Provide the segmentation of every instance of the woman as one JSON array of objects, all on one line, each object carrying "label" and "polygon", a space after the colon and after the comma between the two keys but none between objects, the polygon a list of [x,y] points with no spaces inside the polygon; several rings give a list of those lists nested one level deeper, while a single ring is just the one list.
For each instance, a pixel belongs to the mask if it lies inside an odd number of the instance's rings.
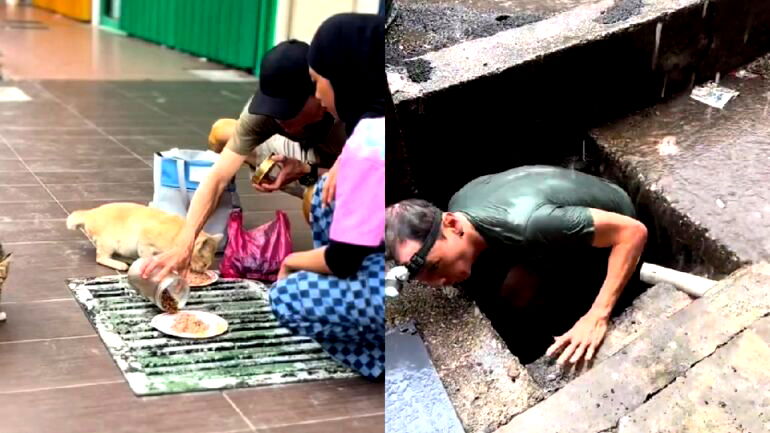
[{"label": "woman", "polygon": [[[308,56],[311,77],[316,85],[316,95],[329,112],[345,123],[349,138],[332,171],[318,182],[312,202],[312,227],[315,250],[290,254],[283,262],[278,281],[271,290],[270,296],[273,309],[281,324],[294,332],[314,338],[334,358],[369,378],[382,377],[384,370],[384,258],[382,245],[384,232],[385,188],[385,99],[387,88],[384,67],[384,25],[381,17],[367,14],[340,14],[325,20],[314,37]],[[334,191],[334,203],[324,206],[324,189],[327,197]]]}]

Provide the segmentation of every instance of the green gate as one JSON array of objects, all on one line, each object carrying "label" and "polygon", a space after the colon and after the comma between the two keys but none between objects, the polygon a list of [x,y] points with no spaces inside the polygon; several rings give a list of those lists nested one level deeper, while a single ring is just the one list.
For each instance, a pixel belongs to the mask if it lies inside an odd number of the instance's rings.
[{"label": "green gate", "polygon": [[259,62],[263,54],[272,47],[274,40],[275,20],[278,0],[122,0],[119,27],[129,35],[144,39],[225,64],[244,69],[254,69],[255,74],[259,74]]}]

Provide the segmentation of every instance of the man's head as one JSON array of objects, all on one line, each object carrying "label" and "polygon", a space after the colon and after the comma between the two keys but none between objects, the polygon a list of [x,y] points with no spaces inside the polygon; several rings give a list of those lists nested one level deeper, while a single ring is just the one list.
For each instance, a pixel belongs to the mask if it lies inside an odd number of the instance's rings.
[{"label": "man's head", "polygon": [[432,285],[449,285],[459,283],[469,277],[472,264],[478,254],[469,233],[473,228],[463,214],[448,212],[441,212],[438,208],[423,200],[409,199],[388,207],[386,211],[386,224],[385,243],[388,256],[399,264],[409,266],[420,262],[419,258],[415,261],[415,255],[419,253],[426,241],[430,242],[432,230],[437,231],[433,245],[424,253],[424,263],[416,272],[412,271],[410,277]]},{"label": "man's head", "polygon": [[291,135],[299,135],[306,126],[322,119],[325,111],[319,100],[314,97],[315,87],[309,76],[307,58],[309,47],[306,43],[295,40],[290,40],[278,44],[266,53],[261,62],[259,86],[248,109],[249,113],[269,116],[277,120],[283,129]]}]

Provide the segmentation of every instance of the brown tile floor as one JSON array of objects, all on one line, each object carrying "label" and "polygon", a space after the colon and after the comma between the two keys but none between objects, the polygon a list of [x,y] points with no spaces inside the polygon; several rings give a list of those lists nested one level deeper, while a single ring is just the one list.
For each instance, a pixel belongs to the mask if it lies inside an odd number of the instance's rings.
[{"label": "brown tile floor", "polygon": [[[3,74],[14,79],[83,79],[136,80],[150,78],[154,80],[203,80],[188,71],[191,69],[226,69],[221,65],[201,60],[197,57],[174,51],[137,39],[120,36],[106,31],[99,31],[90,26],[47,11],[29,6],[9,6],[2,0],[0,4],[0,50],[3,54]],[[3,20],[28,20],[40,22],[45,29],[11,29],[4,25]]]},{"label": "brown tile floor", "polygon": [[[293,432],[383,432],[384,386],[356,379],[148,398],[135,397],[66,287],[65,278],[114,274],[111,270],[96,264],[93,245],[80,233],[66,230],[64,222],[70,211],[119,200],[148,203],[152,194],[151,153],[173,147],[204,148],[206,133],[203,120],[238,114],[253,85],[197,82],[14,82],[35,99],[24,103],[0,103],[0,242],[15,255],[10,276],[3,289],[3,307],[10,317],[0,328],[0,433],[53,432]],[[311,246],[310,232],[300,213],[300,200],[283,194],[260,194],[248,188],[246,172],[238,175],[246,227],[253,227],[274,218],[275,209],[285,209],[292,225],[295,249],[307,249]]]}]

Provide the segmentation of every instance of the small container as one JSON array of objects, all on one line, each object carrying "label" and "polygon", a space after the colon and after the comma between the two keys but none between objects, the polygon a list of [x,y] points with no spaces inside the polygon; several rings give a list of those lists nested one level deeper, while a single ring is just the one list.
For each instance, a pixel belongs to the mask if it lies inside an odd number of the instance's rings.
[{"label": "small container", "polygon": [[272,182],[276,179],[281,168],[280,164],[279,164],[272,160],[272,156],[275,154],[271,154],[270,157],[266,158],[256,169],[252,177],[252,183],[257,184],[264,182]]},{"label": "small container", "polygon": [[[159,270],[157,270],[147,279],[142,278],[140,271],[147,259],[145,258],[140,258],[133,263],[129,269],[127,275],[129,285],[151,301],[163,311],[174,313],[174,304],[177,311],[182,309],[185,305],[189,297],[190,291],[189,285],[183,278],[176,274],[169,275],[157,284],[152,279]],[[164,292],[168,293],[164,296]]]}]

